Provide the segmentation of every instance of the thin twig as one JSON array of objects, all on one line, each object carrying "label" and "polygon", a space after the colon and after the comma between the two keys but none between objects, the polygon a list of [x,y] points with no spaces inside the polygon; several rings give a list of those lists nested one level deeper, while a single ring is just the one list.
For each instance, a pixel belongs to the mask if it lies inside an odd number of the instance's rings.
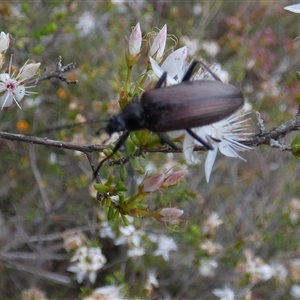
[{"label": "thin twig", "polygon": [[[298,114],[278,127],[266,132],[261,132],[249,138],[248,140],[238,142],[251,147],[257,147],[261,145],[266,145],[277,148],[282,151],[292,151],[291,147],[286,145],[279,140],[292,131],[298,131],[300,128],[300,114]],[[16,141],[53,147],[83,152],[84,154],[95,152],[102,152],[109,147],[105,145],[84,145],[76,143],[48,139],[47,137],[43,138],[12,133],[4,132],[0,132],[0,138],[13,141]],[[182,149],[175,150],[167,146],[149,149],[145,148],[138,149],[133,155],[134,158],[141,155],[144,153],[178,153],[182,152]],[[113,165],[116,164],[122,164],[127,162],[128,158],[123,158],[110,163]],[[206,151],[207,149],[202,146],[195,146],[195,151]]]},{"label": "thin twig", "polygon": [[62,58],[60,55],[57,62],[57,66],[55,70],[48,73],[46,72],[46,68],[44,71],[40,76],[29,81],[27,84],[32,85],[36,85],[38,82],[51,79],[54,78],[58,79],[68,84],[76,84],[79,82],[76,80],[69,80],[64,76],[64,72],[65,73],[72,70],[76,68],[76,63],[72,62],[64,66],[62,64]]},{"label": "thin twig", "polygon": [[42,145],[47,146],[54,147],[62,149],[66,149],[83,152],[84,153],[98,152],[102,152],[103,150],[108,148],[108,146],[102,145],[84,145],[76,143],[70,142],[66,142],[57,140],[53,140],[46,138],[48,137],[42,138],[38,137],[12,133],[4,132],[0,132],[0,138],[13,141],[18,141],[22,142]]}]

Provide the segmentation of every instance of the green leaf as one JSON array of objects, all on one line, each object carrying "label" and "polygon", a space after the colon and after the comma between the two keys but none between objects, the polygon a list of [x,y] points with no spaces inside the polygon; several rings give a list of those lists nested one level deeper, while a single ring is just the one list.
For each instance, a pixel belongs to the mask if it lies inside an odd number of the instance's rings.
[{"label": "green leaf", "polygon": [[131,139],[127,139],[126,144],[126,149],[129,155],[133,154],[134,153],[136,148],[134,143]]},{"label": "green leaf", "polygon": [[109,187],[113,184],[115,178],[112,174],[108,179],[105,185]]},{"label": "green leaf", "polygon": [[292,152],[292,153],[297,160],[300,161],[300,136],[296,136],[292,142],[291,144]]},{"label": "green leaf", "polygon": [[125,165],[120,165],[120,177],[122,181],[125,181],[127,177],[127,170]]},{"label": "green leaf", "polygon": [[103,193],[108,193],[109,189],[109,187],[105,185],[101,184],[97,184],[99,183],[95,184],[94,183],[94,187],[98,192]]},{"label": "green leaf", "polygon": [[300,72],[298,70],[296,73],[296,76],[299,82],[300,82]]},{"label": "green leaf", "polygon": [[122,184],[122,183],[118,181],[116,184],[116,190],[120,192],[124,192],[128,191],[128,188]]}]

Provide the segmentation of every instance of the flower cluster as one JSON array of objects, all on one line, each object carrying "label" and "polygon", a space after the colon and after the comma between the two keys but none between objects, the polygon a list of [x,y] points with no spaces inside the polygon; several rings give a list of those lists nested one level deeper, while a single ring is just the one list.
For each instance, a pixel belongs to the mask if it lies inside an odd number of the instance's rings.
[{"label": "flower cluster", "polygon": [[259,257],[254,255],[254,253],[250,250],[244,250],[244,260],[239,262],[237,267],[238,271],[246,275],[249,279],[251,283],[256,283],[260,281],[266,281],[272,278],[272,277],[276,277],[280,280],[284,280],[287,274],[284,267],[279,264],[275,264],[271,265],[266,263]]},{"label": "flower cluster", "polygon": [[87,247],[88,241],[83,233],[71,232],[66,232],[63,237],[64,239],[64,246],[67,252],[76,250],[70,261],[75,263],[68,267],[68,271],[76,273],[76,278],[79,283],[82,283],[86,276],[92,284],[95,282],[97,275],[97,271],[101,269],[106,263],[106,259],[99,247]]},{"label": "flower cluster", "polygon": [[[107,222],[102,222],[99,234],[101,238],[111,238],[116,246],[126,245],[128,247],[127,256],[132,258],[136,258],[142,256],[146,254],[146,250],[143,245],[143,239],[146,239],[146,234],[142,229],[137,229],[132,223],[134,219],[132,217],[128,217],[129,225],[119,227],[118,231],[119,231],[118,237],[116,237],[111,228]],[[157,247],[154,252],[154,256],[162,256],[165,261],[169,261],[169,252],[179,250],[173,238],[170,238],[164,235],[150,234],[148,237],[149,241],[157,245]]]},{"label": "flower cluster", "polygon": [[[20,69],[19,71],[13,70],[12,62],[11,58],[7,72],[0,73],[0,104],[1,110],[5,107],[10,106],[14,101],[21,110],[19,102],[26,96],[30,95],[35,93],[26,90],[35,86],[29,84],[29,80],[35,76],[41,64],[27,61]],[[8,33],[1,32],[0,37],[0,71],[5,63],[5,54],[9,46],[10,42],[10,37]]]},{"label": "flower cluster", "polygon": [[71,262],[76,262],[76,263],[68,267],[68,271],[76,273],[77,282],[81,283],[86,276],[92,284],[94,283],[97,275],[97,271],[101,269],[104,265],[106,263],[106,259],[102,253],[101,249],[98,247],[91,247],[83,246],[78,248],[75,253],[73,257],[71,258]]},{"label": "flower cluster", "polygon": [[108,285],[110,286],[106,286],[99,288],[95,289],[92,294],[83,298],[83,300],[123,300],[125,299],[121,291],[122,287],[113,285]]},{"label": "flower cluster", "polygon": [[[143,78],[138,84],[138,86],[133,86],[130,81],[131,70],[133,66],[141,56],[142,48],[142,36],[140,24],[138,23],[133,30],[128,41],[128,47],[126,55],[127,64],[129,68],[127,82],[128,89],[132,92],[143,90],[151,86],[162,76],[164,72],[167,72],[166,85],[172,85],[180,83],[189,66],[188,58],[189,56],[189,48],[184,46],[174,51],[167,56],[165,50],[167,38],[167,26],[165,25],[156,35],[154,39],[149,41],[150,46],[147,55],[148,64]],[[244,108],[228,118],[209,125],[197,128],[193,128],[194,133],[205,141],[213,146],[214,150],[208,152],[205,164],[205,171],[207,183],[209,181],[212,170],[218,151],[229,157],[237,157],[244,160],[237,152],[250,151],[252,149],[242,143],[252,134],[247,132],[249,119],[243,119],[248,112],[244,111],[249,108]],[[193,151],[195,146],[200,143],[184,130],[179,131],[174,131],[169,133],[170,137],[175,138],[183,136],[183,153],[188,163],[195,163],[199,162]],[[201,79],[214,80],[209,72],[200,68],[193,77],[192,80],[197,80]],[[224,73],[219,66],[219,70],[214,70],[215,73],[223,74]]]}]

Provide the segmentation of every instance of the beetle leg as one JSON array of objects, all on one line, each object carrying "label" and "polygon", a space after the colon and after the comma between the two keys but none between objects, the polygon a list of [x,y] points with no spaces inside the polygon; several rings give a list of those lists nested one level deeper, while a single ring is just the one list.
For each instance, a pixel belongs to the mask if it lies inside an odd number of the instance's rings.
[{"label": "beetle leg", "polygon": [[162,85],[166,80],[167,76],[167,72],[164,72],[162,76],[160,78],[156,84],[154,88],[156,89],[161,87]]},{"label": "beetle leg", "polygon": [[205,141],[191,130],[192,129],[186,129],[187,132],[195,139],[202,144],[207,148],[210,150],[213,150],[214,149],[211,144]]},{"label": "beetle leg", "polygon": [[193,61],[190,65],[187,71],[183,77],[182,80],[182,82],[187,81],[189,81],[193,74],[194,70],[196,66],[199,62],[197,61]]},{"label": "beetle leg", "polygon": [[221,142],[221,140],[213,137],[211,135],[210,137],[211,139],[216,142]]},{"label": "beetle leg", "polygon": [[163,133],[155,133],[158,135],[162,142],[167,144],[172,148],[175,150],[178,150],[178,148],[174,142],[169,138],[167,134]]},{"label": "beetle leg", "polygon": [[100,169],[105,161],[106,161],[114,155],[121,147],[124,144],[130,133],[131,132],[127,130],[125,131],[124,131],[120,138],[117,142],[114,149],[113,148],[113,152],[99,163],[96,169],[93,174],[93,178],[94,180],[97,176]]}]

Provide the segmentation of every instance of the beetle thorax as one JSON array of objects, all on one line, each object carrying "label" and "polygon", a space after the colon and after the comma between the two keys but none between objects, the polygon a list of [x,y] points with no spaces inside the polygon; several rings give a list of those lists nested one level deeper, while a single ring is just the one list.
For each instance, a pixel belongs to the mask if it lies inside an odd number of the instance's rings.
[{"label": "beetle thorax", "polygon": [[140,101],[135,96],[132,102],[127,105],[127,106],[123,108],[122,112],[118,115],[114,116],[110,118],[106,127],[105,130],[109,135],[111,135],[116,132],[119,132],[127,130],[129,131],[133,131],[147,128],[147,124],[144,109]]},{"label": "beetle thorax", "polygon": [[145,115],[144,109],[140,101],[135,97],[134,97],[133,101],[123,108],[122,112],[119,116],[122,118],[125,123],[126,130],[133,131],[142,129],[147,128],[146,116]]}]

